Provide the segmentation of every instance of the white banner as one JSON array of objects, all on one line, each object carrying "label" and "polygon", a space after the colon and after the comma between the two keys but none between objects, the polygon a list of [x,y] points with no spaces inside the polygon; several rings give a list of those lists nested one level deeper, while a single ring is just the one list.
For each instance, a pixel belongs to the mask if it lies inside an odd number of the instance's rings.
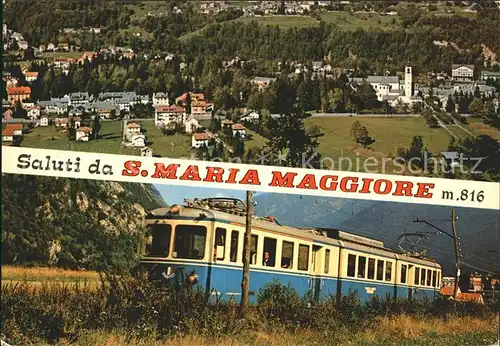
[{"label": "white banner", "polygon": [[352,172],[307,169],[188,160],[66,151],[3,146],[2,158],[2,173],[20,174],[143,183],[194,186],[214,188],[256,191],[370,200],[491,209],[499,209],[500,199],[500,183],[484,182]]}]

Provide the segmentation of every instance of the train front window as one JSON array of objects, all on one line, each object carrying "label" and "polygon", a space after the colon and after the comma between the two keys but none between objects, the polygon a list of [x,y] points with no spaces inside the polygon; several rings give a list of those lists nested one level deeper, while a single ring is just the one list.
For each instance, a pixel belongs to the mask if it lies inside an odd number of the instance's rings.
[{"label": "train front window", "polygon": [[148,237],[146,247],[145,256],[154,257],[168,257],[170,250],[170,242],[172,230],[171,226],[167,224],[158,224],[156,225],[150,225],[148,232]]},{"label": "train front window", "polygon": [[347,276],[352,277],[356,276],[355,275],[356,263],[356,255],[352,254],[350,254],[348,255],[347,272]]},{"label": "train front window", "polygon": [[368,265],[368,279],[369,279],[373,280],[375,277],[375,259],[371,258],[369,258]]},{"label": "train front window", "polygon": [[205,253],[206,233],[206,227],[201,226],[187,225],[178,225],[175,230],[174,249],[173,258],[197,259],[199,260],[204,258]]},{"label": "train front window", "polygon": [[214,249],[214,259],[219,260],[224,260],[225,256],[226,231],[226,229],[217,227],[216,230],[215,242]]}]

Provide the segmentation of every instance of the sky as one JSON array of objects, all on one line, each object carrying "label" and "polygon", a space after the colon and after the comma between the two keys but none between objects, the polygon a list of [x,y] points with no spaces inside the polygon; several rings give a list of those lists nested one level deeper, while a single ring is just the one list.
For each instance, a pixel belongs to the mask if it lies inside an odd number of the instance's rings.
[{"label": "sky", "polygon": [[[168,205],[177,204],[183,204],[185,199],[190,199],[202,197],[225,197],[238,198],[245,202],[246,198],[246,191],[240,190],[234,190],[211,188],[205,188],[189,186],[155,185],[156,189],[158,190],[165,201]],[[257,195],[261,193],[256,193]]]}]

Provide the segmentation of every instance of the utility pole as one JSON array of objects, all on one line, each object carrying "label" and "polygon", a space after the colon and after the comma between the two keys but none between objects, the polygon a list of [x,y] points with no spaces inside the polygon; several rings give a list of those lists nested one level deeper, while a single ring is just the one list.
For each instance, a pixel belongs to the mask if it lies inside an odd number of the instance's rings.
[{"label": "utility pole", "polygon": [[455,304],[457,296],[460,266],[460,262],[459,249],[457,233],[456,228],[456,215],[454,210],[452,210],[451,213],[451,217],[453,237],[455,250],[455,274],[454,295],[454,304]]},{"label": "utility pole", "polygon": [[248,304],[249,292],[249,271],[251,248],[251,231],[252,209],[252,199],[253,195],[252,191],[247,191],[246,196],[246,226],[244,238],[243,255],[243,273],[241,285],[242,293],[241,292],[240,311],[243,316],[244,316],[246,312]]}]

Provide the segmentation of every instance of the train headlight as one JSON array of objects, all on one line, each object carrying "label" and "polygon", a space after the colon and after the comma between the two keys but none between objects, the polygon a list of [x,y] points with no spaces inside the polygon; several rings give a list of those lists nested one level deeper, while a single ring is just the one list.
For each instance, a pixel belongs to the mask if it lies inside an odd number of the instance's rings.
[{"label": "train headlight", "polygon": [[180,210],[180,206],[176,205],[173,205],[170,209],[170,213],[175,214],[179,214]]}]

